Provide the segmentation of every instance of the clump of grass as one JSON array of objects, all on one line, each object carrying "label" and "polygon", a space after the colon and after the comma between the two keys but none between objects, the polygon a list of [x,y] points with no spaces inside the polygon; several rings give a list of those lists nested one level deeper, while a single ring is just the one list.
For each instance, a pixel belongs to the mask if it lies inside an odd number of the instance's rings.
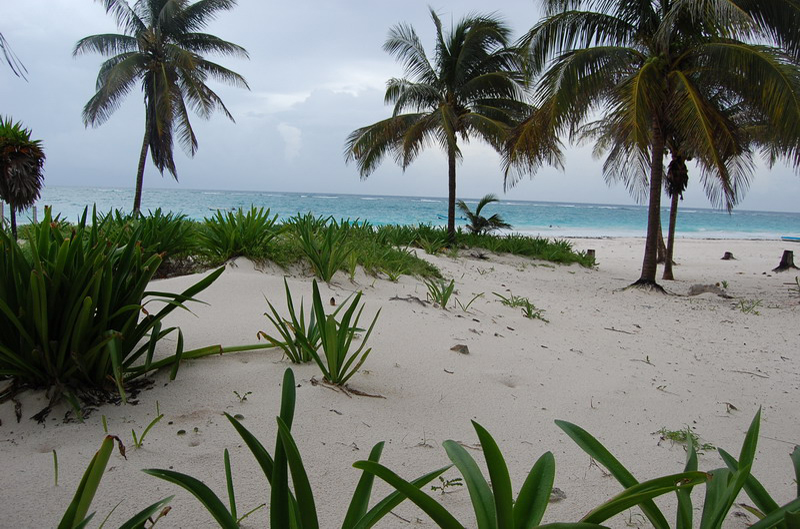
[{"label": "clump of grass", "polygon": [[315,217],[309,213],[305,215],[298,215],[292,218],[289,223],[294,230],[299,239],[301,250],[318,278],[329,284],[337,270],[343,269],[353,248],[349,240],[351,225],[350,221],[344,220],[338,222],[330,216],[326,219]]},{"label": "clump of grass", "polygon": [[427,299],[444,310],[447,310],[447,306],[455,288],[455,282],[453,279],[448,283],[442,280],[429,279],[431,280],[425,280],[424,282],[428,290]]},{"label": "clump of grass", "polygon": [[459,307],[464,313],[468,312],[471,305],[479,298],[484,296],[484,292],[481,292],[474,295],[466,304],[462,303],[458,297],[455,298],[456,302]]},{"label": "clump of grass", "polygon": [[140,436],[137,435],[134,429],[131,430],[133,442],[134,447],[138,449],[143,445],[145,438],[150,431],[164,416],[160,411],[158,402],[156,402],[156,411],[157,415],[146,427]]},{"label": "clump of grass", "polygon": [[701,443],[699,437],[688,425],[685,429],[679,430],[670,430],[665,427],[663,427],[655,433],[660,435],[662,440],[666,440],[686,446],[691,442],[695,449],[699,452],[716,450],[716,447],[709,443]]},{"label": "clump of grass", "polygon": [[762,300],[758,299],[740,299],[737,307],[742,313],[747,314],[760,315],[760,313],[757,309],[762,305]]},{"label": "clump of grass", "polygon": [[312,361],[313,357],[311,351],[319,348],[321,338],[315,317],[315,313],[312,309],[307,325],[302,298],[299,310],[295,309],[291,292],[284,277],[285,291],[289,316],[288,319],[281,316],[268,299],[267,302],[272,314],[264,313],[277,331],[281,339],[271,336],[260,330],[258,336],[265,339],[274,346],[279,347],[292,363],[306,363]]},{"label": "clump of grass", "polygon": [[538,319],[543,321],[549,324],[549,320],[545,319],[543,316],[544,309],[538,309],[527,297],[517,296],[512,293],[506,296],[496,292],[492,292],[498,298],[503,305],[515,308],[521,308],[524,316],[529,319]]},{"label": "clump of grass", "polygon": [[252,207],[246,213],[240,208],[234,212],[224,212],[218,211],[210,218],[206,218],[199,236],[203,253],[217,262],[228,260],[235,257],[242,256],[258,260],[266,258],[269,253],[268,244],[281,233],[282,227],[277,222],[277,215],[270,217],[270,209]]}]

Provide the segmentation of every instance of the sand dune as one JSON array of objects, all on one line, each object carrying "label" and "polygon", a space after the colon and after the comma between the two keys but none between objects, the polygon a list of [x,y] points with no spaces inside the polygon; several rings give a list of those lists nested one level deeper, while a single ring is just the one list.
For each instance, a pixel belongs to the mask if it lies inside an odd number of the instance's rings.
[{"label": "sand dune", "polygon": [[[408,479],[448,463],[440,443],[449,438],[474,446],[477,439],[469,421],[476,420],[493,433],[507,459],[516,490],[534,462],[547,449],[554,453],[557,466],[556,485],[567,497],[550,505],[545,521],[573,521],[621,489],[554,425],[554,418],[575,422],[594,434],[642,480],[682,470],[684,448],[661,440],[657,430],[692,427],[702,440],[738,454],[747,426],[760,405],[764,410],[755,473],[780,504],[790,500],[796,490],[788,454],[800,438],[800,293],[788,290],[797,273],[773,274],[786,242],[678,240],[674,282],[663,283],[672,296],[622,289],[638,277],[644,241],[636,239],[577,239],[576,249],[596,249],[599,266],[592,270],[504,256],[463,253],[459,259],[425,256],[456,281],[456,297],[465,303],[482,292],[467,312],[452,306],[447,311],[412,300],[426,298],[422,281],[405,276],[396,283],[359,274],[353,283],[343,274],[321,293],[340,302],[355,290],[364,290],[365,319],[382,310],[370,343],[374,351],[350,385],[385,398],[352,397],[309,382],[312,377],[321,378],[315,365],[292,366],[298,382],[298,405],[293,430],[311,478],[323,527],[339,527],[359,473],[349,465],[366,457],[373,443],[386,441],[382,462]],[[127,461],[114,455],[93,506],[100,520],[122,500],[106,526],[113,527],[149,503],[175,493],[172,512],[157,527],[214,527],[213,520],[195,499],[177,487],[139,472],[144,468],[170,468],[201,478],[225,499],[222,451],[230,449],[240,512],[264,502],[268,488],[252,456],[221,413],[242,413],[245,423],[270,449],[274,444],[281,378],[288,363],[276,349],[204,359],[185,363],[173,383],[162,372],[135,405],[100,407],[82,424],[62,422],[66,407],[55,409],[44,427],[26,419],[45,405],[45,396],[28,392],[21,397],[25,419],[17,424],[11,403],[0,406],[0,455],[2,459],[0,525],[7,527],[52,527],[66,508],[85,467],[102,440],[101,414],[106,416],[110,430],[131,445],[131,428],[140,433],[156,415],[156,401],[166,417],[151,430],[142,449],[129,449]],[[193,306],[194,314],[174,312],[170,323],[182,326],[187,348],[216,343],[231,345],[254,343],[259,330],[273,331],[264,315],[267,297],[280,310],[284,309],[283,271],[272,267],[261,270],[239,259],[200,297],[210,304]],[[379,527],[434,527],[433,523],[408,501],[383,520]],[[550,322],[522,317],[520,310],[503,306],[492,292],[527,296]],[[457,489],[438,498],[468,526],[474,526],[467,490]],[[687,297],[691,285],[726,282],[729,299],[710,293]],[[295,271],[287,278],[294,295],[310,299],[311,279]],[[725,527],[745,527],[756,519],[737,507]],[[158,281],[158,290],[178,291],[195,279],[188,277]],[[714,450],[700,456],[701,470],[724,466]],[[242,527],[267,527],[267,514],[264,508],[246,521]],[[633,513],[612,519],[613,527],[647,523]],[[59,486],[54,487],[51,451],[56,449],[60,464]],[[456,343],[468,346],[468,355],[450,350]],[[735,253],[736,261],[719,260],[726,250]],[[740,302],[757,305],[752,313],[743,312]],[[390,490],[379,484],[374,499]],[[241,403],[233,391],[251,394]],[[167,355],[174,346],[165,342],[161,352]]]}]

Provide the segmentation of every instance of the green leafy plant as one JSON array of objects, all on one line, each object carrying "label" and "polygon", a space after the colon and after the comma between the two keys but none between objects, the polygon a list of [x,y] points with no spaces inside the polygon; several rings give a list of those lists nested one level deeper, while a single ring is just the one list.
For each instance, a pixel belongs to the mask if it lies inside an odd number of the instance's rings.
[{"label": "green leafy plant", "polygon": [[[490,478],[491,486],[481,472],[473,457],[457,442],[450,440],[443,443],[447,455],[462,475],[466,483],[475,515],[477,529],[493,529],[519,527],[535,527],[539,525],[547,508],[555,477],[555,460],[551,452],[546,452],[534,463],[515,500],[513,496],[511,480],[505,460],[495,440],[484,427],[473,420],[473,426],[478,436]],[[578,529],[603,527],[599,524],[634,505],[660,495],[706,481],[707,475],[700,472],[687,472],[645,482],[616,496],[590,512],[577,524],[559,524],[552,526]],[[387,468],[375,462],[359,461],[354,466],[374,474],[405,494],[440,527],[447,529],[462,529],[467,526],[461,523],[443,506],[405,481]]]},{"label": "green leafy plant", "polygon": [[723,289],[727,289],[729,285],[729,284],[727,280],[723,280],[720,282]]},{"label": "green leafy plant", "polygon": [[484,292],[481,292],[474,295],[466,304],[462,303],[458,297],[455,298],[456,302],[459,307],[463,312],[467,312],[472,304],[479,298],[484,296]]},{"label": "green leafy plant", "polygon": [[140,436],[138,436],[133,428],[131,431],[134,447],[138,449],[143,445],[145,438],[149,432],[164,416],[160,411],[159,406],[157,401],[156,406],[156,416],[146,427]]},{"label": "green leafy plant", "polygon": [[[322,356],[308,341],[303,344],[322,371],[325,380],[335,385],[344,385],[361,367],[373,349],[365,347],[380,314],[380,308],[376,313],[371,323],[362,337],[360,346],[351,352],[352,341],[360,330],[358,324],[365,306],[358,307],[362,294],[359,290],[351,300],[343,302],[333,314],[326,315],[316,280],[312,283],[313,297],[313,312],[318,323],[320,347],[324,355],[324,362]],[[335,317],[341,310],[343,314],[338,322]],[[301,342],[305,342],[305,337],[297,336]]]},{"label": "green leafy plant", "polygon": [[[94,456],[86,469],[73,498],[63,515],[57,529],[81,529],[86,528],[93,517],[95,513],[87,514],[99,486],[114,448],[115,440],[118,445],[120,454],[125,458],[125,451],[124,446],[118,437],[109,435],[105,437],[99,450]],[[120,529],[134,529],[143,527],[148,520],[155,522],[151,519],[160,509],[171,501],[174,496],[170,496],[150,505],[136,514],[126,522],[120,526]],[[156,520],[165,514],[163,510]]]},{"label": "green leafy plant", "polygon": [[762,305],[762,300],[758,299],[741,299],[737,305],[739,309],[742,313],[747,314],[760,315],[760,311],[756,310]]},{"label": "green leafy plant", "polygon": [[[296,388],[293,372],[288,368],[284,373],[280,411],[277,418],[278,432],[273,456],[266,450],[260,441],[235,418],[225,413],[230,422],[252,453],[269,483],[270,527],[285,529],[316,529],[320,528],[315,499],[302,458],[291,432],[296,400]],[[230,476],[229,463],[226,463],[226,475],[230,505],[230,510],[209,487],[195,478],[172,470],[148,469],[144,472],[182,487],[195,496],[212,516],[220,527],[227,529],[237,529],[241,517],[237,520],[232,480]],[[345,529],[369,529],[405,499],[405,495],[398,491],[390,494],[369,509],[374,478],[370,473],[363,472],[354,492],[341,527]],[[411,482],[411,486],[418,489],[446,471],[449,466],[424,475]],[[384,445],[381,441],[372,448],[367,461],[378,464]],[[292,485],[288,484],[291,473]]]},{"label": "green leafy plant", "polygon": [[[126,381],[155,369],[152,357],[156,343],[177,328],[162,329],[163,319],[177,308],[186,308],[185,304],[215,281],[225,269],[219,268],[179,294],[145,290],[161,261],[160,255],[145,256],[137,241],[139,228],[132,234],[128,243],[120,246],[119,239],[109,240],[102,237],[95,222],[88,228],[86,210],[76,226],[66,233],[59,223],[51,222],[50,211],[46,210],[43,222],[33,226],[24,249],[4,232],[0,236],[0,310],[4,317],[0,318],[0,375],[14,378],[13,392],[25,387],[52,388],[51,404],[65,393],[87,389],[109,390],[115,387],[124,400]],[[154,301],[164,302],[164,306],[157,313],[149,313],[144,307]],[[182,350],[158,365],[178,364]],[[183,347],[179,332],[179,350]],[[144,356],[145,362],[134,366]]]},{"label": "green leafy plant", "polygon": [[311,265],[315,275],[327,283],[329,283],[337,271],[343,268],[349,255],[354,250],[348,242],[351,226],[348,221],[337,222],[333,218],[323,219],[315,218],[310,214],[294,216],[290,221],[298,236],[302,251]]},{"label": "green leafy plant", "polygon": [[423,281],[428,289],[427,299],[446,311],[448,302],[454,291],[455,287],[455,282],[453,279],[448,283],[443,280],[438,280],[431,279]]},{"label": "green leafy plant", "polygon": [[[797,498],[780,508],[751,474],[751,468],[754,461],[760,423],[761,411],[759,410],[750,424],[737,461],[722,449],[717,449],[728,467],[710,471],[704,481],[706,485],[705,498],[699,523],[700,529],[721,529],[727,515],[742,488],[756,504],[763,519],[750,527],[757,529],[773,527],[793,527],[800,512],[800,489]],[[615,479],[626,489],[620,496],[624,496],[641,486],[631,473],[596,439],[580,427],[564,421],[556,421],[557,425],[591,457],[606,468]],[[678,501],[675,528],[694,528],[693,521],[694,510],[691,499],[692,488],[699,483],[683,481],[680,477],[676,490]],[[667,529],[671,526],[662,512],[648,497],[636,502],[655,529]],[[696,474],[698,463],[694,440],[691,436],[687,436],[687,458],[684,470],[685,475]],[[795,476],[800,478],[800,452],[796,449],[792,456]],[[591,519],[592,512],[582,520]]]},{"label": "green leafy plant", "polygon": [[522,306],[522,312],[523,316],[529,319],[538,319],[546,323],[550,322],[543,315],[545,309],[539,309],[531,302],[526,298],[524,298]]},{"label": "green leafy plant", "polygon": [[467,218],[470,222],[466,226],[469,232],[480,235],[489,233],[499,229],[510,229],[512,226],[504,221],[499,214],[495,214],[488,218],[481,215],[483,208],[492,203],[500,201],[495,194],[488,194],[483,197],[479,201],[474,212],[472,212],[468,205],[462,200],[457,201],[457,205],[459,209]]},{"label": "green leafy plant", "polygon": [[270,218],[270,210],[253,206],[246,213],[240,208],[235,212],[225,212],[217,211],[210,219],[206,218],[200,236],[200,244],[206,254],[213,259],[224,261],[239,256],[257,259],[262,259],[267,256],[269,243],[282,232],[282,228],[277,223],[277,214]]},{"label": "green leafy plant", "polygon": [[247,397],[252,394],[252,391],[243,392],[241,393],[235,390],[233,392],[235,396],[236,396],[240,403],[242,403],[247,400]]},{"label": "green leafy plant", "polygon": [[431,491],[439,491],[443,494],[449,493],[451,488],[463,487],[463,479],[458,477],[449,479],[446,479],[441,476],[439,476],[440,485],[433,485],[430,487]]},{"label": "green leafy plant", "polygon": [[696,450],[700,452],[712,450],[716,450],[716,447],[709,443],[701,443],[698,435],[687,426],[686,429],[680,430],[670,430],[665,427],[662,428],[656,433],[660,435],[662,440],[667,440],[672,442],[688,446],[689,443],[692,443]]},{"label": "green leafy plant", "polygon": [[306,324],[304,307],[302,298],[299,311],[295,309],[292,296],[287,282],[284,277],[285,289],[289,319],[281,317],[273,305],[267,300],[268,305],[272,314],[266,313],[264,315],[268,318],[280,335],[280,340],[261,331],[257,335],[266,340],[275,347],[279,347],[292,363],[303,363],[310,362],[313,358],[311,351],[319,348],[321,340],[314,309],[310,312],[308,325]]},{"label": "green leafy plant", "polygon": [[543,317],[544,309],[538,309],[527,297],[519,296],[510,293],[508,297],[496,292],[492,292],[498,298],[503,305],[514,308],[521,308],[523,316],[529,319],[538,319],[548,323],[550,322]]}]

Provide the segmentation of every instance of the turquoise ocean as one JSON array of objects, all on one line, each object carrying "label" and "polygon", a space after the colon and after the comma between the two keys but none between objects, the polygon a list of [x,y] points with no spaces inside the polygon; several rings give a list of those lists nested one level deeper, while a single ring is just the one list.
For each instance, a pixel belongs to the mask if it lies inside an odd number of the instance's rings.
[{"label": "turquoise ocean", "polygon": [[[195,220],[213,216],[217,211],[228,211],[252,206],[268,208],[282,220],[299,213],[311,212],[315,215],[332,216],[337,219],[365,220],[375,225],[394,224],[425,224],[442,225],[446,223],[447,204],[445,198],[426,197],[377,196],[338,194],[261,192],[257,191],[224,191],[181,189],[144,189],[142,211],[160,209],[183,214]],[[499,213],[517,232],[548,237],[643,237],[646,230],[647,210],[644,206],[523,201],[510,200],[500,197],[500,202],[488,205],[483,214]],[[800,236],[800,213],[735,210],[731,213],[712,209],[681,207],[679,211],[677,233],[680,237],[713,238],[775,239],[785,235]],[[66,220],[75,221],[87,205],[97,204],[98,211],[106,212],[112,209],[130,210],[133,199],[133,189],[74,187],[45,187],[36,206],[40,217],[44,206],[49,205]],[[33,214],[29,211],[19,216],[20,222],[26,222]],[[662,216],[666,228],[669,211],[665,207]],[[465,199],[474,210],[478,199]],[[466,223],[459,219],[460,226]]]}]

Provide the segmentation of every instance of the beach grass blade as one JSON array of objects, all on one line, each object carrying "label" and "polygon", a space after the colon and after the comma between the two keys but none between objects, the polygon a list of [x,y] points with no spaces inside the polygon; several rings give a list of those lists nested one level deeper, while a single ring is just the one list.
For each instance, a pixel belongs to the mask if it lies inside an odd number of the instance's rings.
[{"label": "beach grass blade", "polygon": [[[633,476],[597,439],[580,427],[566,421],[556,420],[555,424],[560,428],[582,449],[591,457],[606,468],[623,487],[627,489],[640,483]],[[669,529],[669,525],[663,514],[651,500],[646,500],[640,506],[645,515],[656,529]]]},{"label": "beach grass blade", "polygon": [[462,475],[467,486],[475,515],[478,529],[497,529],[497,518],[495,512],[494,497],[491,489],[475,461],[460,444],[448,439],[442,444],[449,458]]},{"label": "beach grass blade", "polygon": [[545,452],[536,462],[530,471],[526,479],[514,505],[514,525],[515,529],[535,527],[539,525],[548,505],[555,477],[555,458],[551,452]]},{"label": "beach grass blade", "polygon": [[[354,467],[371,473],[377,476],[400,492],[424,511],[441,529],[465,529],[462,525],[441,505],[413,484],[405,480],[381,464],[371,461],[358,461],[353,464]],[[450,465],[436,471],[440,474],[446,471]]]},{"label": "beach grass blade", "polygon": [[424,282],[428,290],[427,296],[428,300],[439,306],[439,307],[447,311],[447,306],[455,288],[455,281],[451,280],[448,284],[445,280],[427,279]]},{"label": "beach grass blade", "polygon": [[144,469],[143,472],[153,476],[175,484],[183,488],[195,496],[213,517],[219,526],[225,529],[238,529],[238,524],[236,520],[227,509],[224,504],[208,486],[191,476],[170,470],[160,469]]},{"label": "beach grass blade", "polygon": [[[691,497],[692,486],[681,487],[676,493],[678,502],[676,517],[676,529],[692,529],[693,525],[693,507]],[[692,472],[698,470],[698,461],[694,438],[693,436],[687,434],[687,457],[683,472]]]},{"label": "beach grass blade", "polygon": [[692,487],[696,485],[713,481],[707,473],[694,471],[665,476],[642,482],[626,489],[613,498],[594,509],[581,520],[588,523],[601,523],[630,508],[644,503],[664,494],[678,490],[684,487]]}]

